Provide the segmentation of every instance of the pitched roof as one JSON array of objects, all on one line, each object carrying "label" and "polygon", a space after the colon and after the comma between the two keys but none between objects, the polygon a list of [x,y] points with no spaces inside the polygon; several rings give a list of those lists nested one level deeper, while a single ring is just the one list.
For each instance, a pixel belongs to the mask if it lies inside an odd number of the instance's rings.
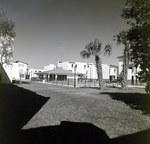
[{"label": "pitched roof", "polygon": [[29,64],[21,61],[15,61],[15,63],[20,63],[18,62],[26,64],[28,65]]},{"label": "pitched roof", "polygon": [[71,71],[65,70],[60,67],[57,67],[57,68],[53,70],[49,70],[41,72],[35,73],[38,74],[51,74],[62,75],[66,75],[73,74]]}]

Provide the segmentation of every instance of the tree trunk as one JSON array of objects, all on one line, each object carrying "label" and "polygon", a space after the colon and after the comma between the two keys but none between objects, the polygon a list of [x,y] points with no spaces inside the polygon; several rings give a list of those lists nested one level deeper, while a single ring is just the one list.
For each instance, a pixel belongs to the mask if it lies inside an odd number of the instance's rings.
[{"label": "tree trunk", "polygon": [[95,57],[96,66],[97,70],[97,74],[99,83],[99,88],[102,89],[103,85],[103,79],[102,66],[100,57],[97,55]]},{"label": "tree trunk", "polygon": [[129,53],[128,53],[126,48],[124,49],[123,62],[123,78],[121,83],[121,87],[124,88],[126,88],[127,84],[128,68],[129,68]]}]

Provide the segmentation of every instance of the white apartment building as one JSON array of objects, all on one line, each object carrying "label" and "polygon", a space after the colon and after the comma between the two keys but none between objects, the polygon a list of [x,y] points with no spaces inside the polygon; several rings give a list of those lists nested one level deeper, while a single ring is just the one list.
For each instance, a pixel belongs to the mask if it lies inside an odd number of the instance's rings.
[{"label": "white apartment building", "polygon": [[27,78],[30,79],[34,79],[38,78],[38,75],[35,73],[45,71],[42,69],[36,69],[30,68],[28,69],[27,69],[29,77]]},{"label": "white apartment building", "polygon": [[117,79],[118,73],[118,66],[112,65],[110,65],[109,68],[109,77],[110,81],[113,81]]},{"label": "white apartment building", "polygon": [[[74,72],[79,76],[84,75],[82,76],[86,76],[89,79],[97,79],[97,72],[96,65],[92,63],[76,62],[72,62],[68,61],[64,62],[62,61],[58,61],[58,62],[57,66],[60,67],[61,67],[65,70],[68,70],[73,72],[74,74]],[[103,74],[103,79],[108,80],[109,78],[109,66],[105,64],[102,64]]]},{"label": "white apartment building", "polygon": [[56,69],[56,66],[54,64],[50,64],[46,66],[44,66],[44,70],[52,70]]},{"label": "white apartment building", "polygon": [[17,62],[13,63],[13,80],[18,80],[23,79],[21,80],[27,79],[28,71],[27,70],[27,66],[28,64],[24,62],[19,61],[15,61]]},{"label": "white apartment building", "polygon": [[[130,60],[129,64],[128,75],[127,76],[128,84],[134,85],[139,83],[138,75],[137,74],[140,70],[139,66],[138,68],[134,67],[134,65]],[[120,59],[119,60],[119,75],[122,71],[123,67],[122,68],[123,64],[123,56],[120,56],[116,58]]]},{"label": "white apartment building", "polygon": [[73,73],[76,72],[78,74],[84,74],[85,76],[87,69],[87,64],[86,63],[78,62],[72,62],[68,61],[64,62],[62,61],[58,61],[57,66],[60,67],[61,67],[65,70],[72,71]]}]

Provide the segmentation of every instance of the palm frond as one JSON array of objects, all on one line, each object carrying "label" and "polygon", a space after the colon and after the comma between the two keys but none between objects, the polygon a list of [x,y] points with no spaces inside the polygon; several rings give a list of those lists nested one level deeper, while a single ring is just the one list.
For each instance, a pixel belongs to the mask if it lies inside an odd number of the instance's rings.
[{"label": "palm frond", "polygon": [[116,41],[117,45],[121,45],[122,44],[126,45],[127,41],[127,32],[125,31],[120,31],[119,34],[115,35],[114,37],[114,41]]},{"label": "palm frond", "polygon": [[97,51],[98,55],[100,55],[102,50],[102,43],[99,43],[98,46]]},{"label": "palm frond", "polygon": [[112,52],[112,48],[110,44],[107,44],[104,49],[104,55],[109,55],[110,56]]},{"label": "palm frond", "polygon": [[80,53],[82,58],[89,58],[91,55],[92,54],[85,50],[82,50],[81,53]]}]

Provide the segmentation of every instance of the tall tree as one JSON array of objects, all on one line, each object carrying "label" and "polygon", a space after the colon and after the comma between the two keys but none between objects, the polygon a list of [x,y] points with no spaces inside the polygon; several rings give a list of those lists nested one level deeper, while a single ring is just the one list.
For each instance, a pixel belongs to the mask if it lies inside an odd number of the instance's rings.
[{"label": "tall tree", "polygon": [[134,62],[135,66],[136,67],[140,66],[141,71],[138,73],[140,78],[142,82],[146,82],[150,81],[150,0],[126,0],[126,2],[122,12],[121,17],[127,20],[127,24],[130,26],[129,30],[125,31],[127,32],[126,39],[127,40],[129,41],[132,60]]},{"label": "tall tree", "polygon": [[125,31],[121,31],[119,34],[114,36],[114,39],[117,43],[117,45],[121,45],[122,43],[124,45],[123,56],[123,60],[122,71],[119,78],[120,78],[119,80],[122,88],[126,88],[127,84],[127,80],[128,72],[130,57],[130,46],[129,42],[127,38],[127,32]]},{"label": "tall tree", "polygon": [[2,64],[6,64],[5,63],[9,65],[10,64],[12,64],[13,54],[13,45],[14,39],[16,35],[15,31],[14,28],[15,30],[15,25],[14,21],[13,21],[6,17],[6,13],[2,7],[0,5],[0,61]]},{"label": "tall tree", "polygon": [[112,48],[111,45],[107,44],[103,50],[102,47],[102,43],[99,43],[101,42],[97,39],[94,39],[96,40],[90,42],[90,43],[85,46],[84,50],[82,50],[80,54],[81,54],[82,58],[90,58],[90,56],[94,56],[95,58],[96,66],[97,70],[97,74],[99,82],[99,88],[102,89],[103,83],[103,77],[102,66],[101,57],[100,59],[100,54],[104,53],[104,55],[111,55]]}]

